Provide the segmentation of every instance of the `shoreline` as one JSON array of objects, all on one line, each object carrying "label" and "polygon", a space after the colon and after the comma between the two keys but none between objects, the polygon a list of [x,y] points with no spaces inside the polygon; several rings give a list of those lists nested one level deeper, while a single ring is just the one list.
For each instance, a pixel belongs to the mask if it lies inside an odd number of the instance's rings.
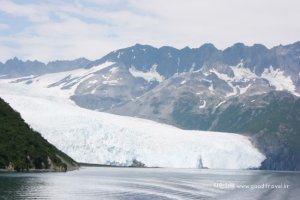
[{"label": "shoreline", "polygon": [[12,169],[0,169],[0,173],[43,173],[56,172],[60,173],[64,172],[68,172],[72,171],[79,170],[81,166],[79,164],[78,166],[70,167],[70,168],[66,170],[50,169],[32,169],[19,171]]},{"label": "shoreline", "polygon": [[[156,167],[136,166],[120,166],[103,164],[87,163],[78,163],[78,167],[73,167],[67,170],[68,171],[49,169],[30,169],[27,171],[18,171],[11,169],[0,169],[0,174],[3,173],[56,173],[69,172],[79,170],[84,167],[88,167],[107,168],[129,168],[156,169],[162,169],[166,167]],[[300,173],[300,171],[291,171],[271,170],[251,169],[220,169],[200,168],[169,168],[172,169],[178,169],[197,170],[226,170],[224,171],[230,170],[234,170],[253,171],[274,172],[284,173],[293,172]]]},{"label": "shoreline", "polygon": [[138,166],[123,166],[111,165],[103,164],[87,163],[78,163],[79,165],[79,167],[104,167],[119,168],[163,168],[161,167],[154,167]]}]

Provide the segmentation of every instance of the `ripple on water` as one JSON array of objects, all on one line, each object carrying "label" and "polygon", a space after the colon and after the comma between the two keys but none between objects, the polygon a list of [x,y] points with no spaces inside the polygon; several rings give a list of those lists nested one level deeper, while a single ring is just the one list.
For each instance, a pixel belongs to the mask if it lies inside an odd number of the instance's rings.
[{"label": "ripple on water", "polygon": [[[237,199],[251,197],[255,196],[259,197],[263,196],[266,199],[274,199],[275,196],[286,197],[293,200],[299,194],[300,178],[299,173],[284,173],[276,172],[236,170],[202,170],[180,169],[164,169],[160,168],[154,169],[124,168],[97,168],[82,168],[82,170],[65,173],[38,173],[24,174],[6,173],[0,174],[0,199],[72,199],[76,200],[93,199],[140,199],[144,200],[161,199],[213,199],[217,198],[224,199]],[[219,182],[241,184],[248,184],[273,183],[284,182],[293,185],[292,189],[286,190],[242,190],[214,187],[214,184]]]}]

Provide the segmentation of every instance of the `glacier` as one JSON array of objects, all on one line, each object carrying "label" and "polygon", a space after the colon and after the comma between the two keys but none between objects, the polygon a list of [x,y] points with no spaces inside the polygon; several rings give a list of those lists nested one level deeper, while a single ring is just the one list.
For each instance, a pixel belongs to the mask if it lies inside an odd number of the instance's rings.
[{"label": "glacier", "polygon": [[[243,169],[259,167],[265,156],[256,148],[252,144],[249,138],[238,134],[207,131],[183,130],[172,126],[134,117],[121,116],[85,109],[77,106],[74,102],[69,99],[70,91],[74,91],[74,87],[69,90],[63,90],[59,87],[47,87],[52,83],[68,75],[73,72],[63,73],[56,73],[39,76],[38,81],[34,81],[30,84],[7,79],[0,80],[0,97],[6,101],[16,110],[20,112],[25,121],[34,129],[41,133],[44,138],[77,161],[86,163],[109,164],[124,166],[131,166],[134,159],[143,163],[148,167],[197,168],[201,162],[204,167],[215,169]],[[100,70],[108,64],[104,66],[99,66]]]}]

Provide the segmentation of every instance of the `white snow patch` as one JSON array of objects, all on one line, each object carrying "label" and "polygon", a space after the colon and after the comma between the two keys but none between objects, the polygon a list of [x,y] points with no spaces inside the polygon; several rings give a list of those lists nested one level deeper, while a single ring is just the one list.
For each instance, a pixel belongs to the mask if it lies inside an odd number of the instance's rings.
[{"label": "white snow patch", "polygon": [[257,78],[257,75],[254,73],[248,68],[243,67],[241,64],[237,66],[231,66],[231,70],[232,69],[234,73],[234,77],[231,79],[229,80],[234,81],[232,80],[236,81],[239,81],[246,82],[250,80],[251,79]]},{"label": "white snow patch", "polygon": [[[243,67],[243,66],[244,65],[240,64],[237,66],[232,66],[231,69],[233,70],[234,74],[234,78],[230,80],[230,79],[227,81],[241,81],[246,82],[252,79],[261,78],[268,80],[270,84],[276,88],[276,90],[286,90],[297,96],[300,96],[296,91],[296,88],[290,76],[288,76],[284,75],[284,71],[279,70],[281,69],[277,69],[275,70],[271,65],[268,69],[264,69],[264,70],[260,77],[258,76],[254,73],[248,68]],[[241,93],[244,93],[243,89],[240,88]],[[248,89],[248,85],[246,89]]]},{"label": "white snow patch", "polygon": [[117,85],[118,84],[118,80],[105,80],[107,81],[103,81],[102,83],[108,85]]},{"label": "white snow patch", "polygon": [[195,68],[196,64],[194,61],[192,64],[191,70],[190,68],[189,72],[193,72]]},{"label": "white snow patch", "polygon": [[[297,96],[300,96],[295,90],[295,86],[290,76],[285,76],[283,71],[279,69],[274,70],[274,69],[271,65],[267,70],[266,68],[260,77],[259,77],[248,68],[243,67],[243,63],[240,63],[236,66],[230,66],[234,73],[234,77],[230,77],[226,74],[221,73],[219,72],[215,69],[210,69],[209,73],[213,73],[215,74],[221,79],[227,82],[229,86],[233,89],[233,92],[227,94],[226,97],[228,97],[233,96],[238,94],[238,88],[240,92],[239,94],[244,94],[251,85],[250,84],[243,88],[236,86],[233,85],[234,82],[249,82],[250,80],[254,80],[257,78],[263,78],[269,81],[270,84],[276,88],[276,90],[286,90]],[[207,73],[206,76],[208,75]]]},{"label": "white snow patch", "polygon": [[214,82],[213,81],[208,79],[202,79],[200,80],[206,81],[210,83]]},{"label": "white snow patch", "polygon": [[216,71],[216,69],[212,69],[211,68],[210,73],[213,73],[217,75],[219,79],[221,79],[227,82],[227,84],[231,87],[233,91],[229,93],[226,94],[226,96],[227,98],[238,94],[237,89],[232,83],[234,79],[234,78],[229,77],[227,74],[219,73],[221,72]]},{"label": "white snow patch", "polygon": [[219,77],[217,78],[219,78],[227,82],[230,81],[232,81],[234,79],[230,77],[226,74],[221,73],[217,71],[217,70],[213,68],[214,69],[210,69],[209,72],[212,73],[213,73]]},{"label": "white snow patch", "polygon": [[224,101],[222,101],[215,107],[217,108],[221,106],[222,104],[226,103],[225,99]]},{"label": "white snow patch", "polygon": [[97,80],[92,80],[87,83],[89,84],[95,84],[99,81]]},{"label": "white snow patch", "polygon": [[226,97],[229,97],[234,96],[238,94],[237,87],[233,86],[232,82],[227,82],[230,87],[232,88],[233,92],[228,93],[227,92]]},{"label": "white snow patch", "polygon": [[94,88],[91,92],[91,94],[95,94],[97,90],[97,88]]},{"label": "white snow patch", "polygon": [[[100,65],[89,68],[90,69],[83,68],[70,71],[61,72],[57,73],[51,73],[35,77],[32,76],[32,82],[33,80],[35,86],[42,88],[49,89],[56,92],[57,94],[58,95],[67,96],[69,97],[74,94],[77,87],[80,83],[84,81],[93,76],[94,73],[101,70],[106,68],[115,63],[112,62],[107,62]],[[61,87],[71,86],[69,87],[71,88],[62,90]],[[49,88],[50,85],[54,84],[55,83],[58,85]],[[21,78],[16,78],[18,79],[9,79],[10,81],[14,81]]]},{"label": "white snow patch", "polygon": [[199,106],[199,109],[205,108],[206,106],[206,101],[205,100],[201,100],[202,104],[202,105]]},{"label": "white snow patch", "polygon": [[211,83],[208,89],[213,93],[215,92],[213,85],[213,83]]},{"label": "white snow patch", "polygon": [[182,80],[184,81],[181,81],[180,85],[182,85],[186,83],[186,80]]},{"label": "white snow patch", "polygon": [[277,90],[286,90],[292,93],[297,96],[300,96],[295,90],[296,89],[290,76],[285,76],[283,71],[282,71],[279,69],[275,69],[271,66],[270,65],[269,69],[265,69],[262,74],[261,77],[264,78],[269,81],[270,84],[273,85],[276,89]]},{"label": "white snow patch", "polygon": [[145,72],[137,70],[133,65],[130,69],[129,67],[129,71],[132,75],[132,76],[136,77],[140,77],[144,79],[149,82],[152,81],[157,80],[155,81],[162,82],[164,79],[164,77],[158,73],[156,69],[157,69],[157,65],[155,63],[148,72]]},{"label": "white snow patch", "polygon": [[[204,76],[208,76],[212,73],[209,71],[207,72],[202,72]],[[201,69],[197,71],[194,72],[196,72],[203,71]]]},{"label": "white snow patch", "polygon": [[252,87],[251,86],[251,84],[249,84],[245,87],[236,86],[239,88],[240,93],[238,94],[243,94],[247,92],[248,88]]},{"label": "white snow patch", "polygon": [[110,69],[109,72],[113,74],[117,72],[119,69],[118,67],[114,67]]},{"label": "white snow patch", "polygon": [[182,130],[171,126],[136,118],[120,116],[98,112],[81,108],[72,103],[66,96],[56,95],[55,91],[50,88],[44,88],[37,85],[28,85],[16,83],[8,83],[1,81],[0,88],[1,97],[5,99],[15,109],[20,112],[25,121],[33,128],[41,133],[47,140],[79,162],[107,164],[130,165],[133,159],[140,161],[148,166],[190,168],[198,168],[199,156],[202,160],[203,166],[210,168],[235,169],[244,169],[252,167],[259,167],[261,162],[266,158],[251,143],[247,137],[241,135],[206,131],[198,131]]}]

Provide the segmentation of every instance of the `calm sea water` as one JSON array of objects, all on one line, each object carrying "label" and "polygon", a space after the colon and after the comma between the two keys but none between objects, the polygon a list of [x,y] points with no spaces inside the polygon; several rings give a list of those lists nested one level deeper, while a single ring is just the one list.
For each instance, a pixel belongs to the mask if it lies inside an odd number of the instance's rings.
[{"label": "calm sea water", "polygon": [[0,199],[65,199],[69,200],[100,199],[139,199],[143,200],[152,199],[236,199],[264,199],[277,200],[300,199],[300,172],[294,172],[255,171],[237,170],[207,170],[175,169],[155,168],[151,169],[141,168],[126,168],[86,167],[79,170],[65,173],[0,173]]}]

